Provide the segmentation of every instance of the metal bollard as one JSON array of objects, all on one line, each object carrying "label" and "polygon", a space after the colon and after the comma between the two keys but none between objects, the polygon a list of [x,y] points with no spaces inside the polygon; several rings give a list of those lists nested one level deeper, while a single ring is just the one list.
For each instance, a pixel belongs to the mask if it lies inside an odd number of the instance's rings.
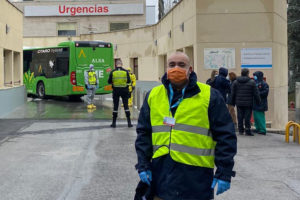
[{"label": "metal bollard", "polygon": [[295,93],[295,98],[296,102],[295,109],[296,107],[295,112],[296,110],[295,114],[296,115],[295,117],[295,121],[298,123],[300,123],[300,82],[296,82]]},{"label": "metal bollard", "polygon": [[141,105],[140,102],[140,89],[139,88],[135,89],[137,90],[136,93],[137,94],[136,97],[137,95],[136,102],[137,100],[136,106],[137,104],[137,109],[139,110],[141,106],[139,105]]},{"label": "metal bollard", "polygon": [[136,89],[131,92],[133,92],[132,96],[133,94],[133,101],[132,102],[134,107],[136,104]]}]

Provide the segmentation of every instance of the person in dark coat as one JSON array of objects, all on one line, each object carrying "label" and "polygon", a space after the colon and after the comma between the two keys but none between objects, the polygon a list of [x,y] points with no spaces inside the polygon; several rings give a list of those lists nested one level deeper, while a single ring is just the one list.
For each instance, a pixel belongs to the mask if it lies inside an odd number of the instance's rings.
[{"label": "person in dark coat", "polygon": [[218,74],[218,71],[216,70],[212,70],[211,75],[211,77],[206,81],[206,85],[207,84],[214,88],[215,86],[214,85],[214,81]]},{"label": "person in dark coat", "polygon": [[260,134],[266,135],[266,128],[265,111],[269,110],[268,109],[268,101],[267,99],[269,91],[269,86],[263,79],[264,74],[261,71],[257,71],[253,73],[253,76],[259,91],[259,94],[261,99],[261,103],[259,104],[257,104],[254,100],[253,113],[256,131],[259,135]]},{"label": "person in dark coat", "polygon": [[[232,98],[231,91],[230,89],[230,93],[228,93],[227,103],[229,112],[232,118],[233,122],[236,128],[237,126],[237,121],[235,107],[232,102]],[[232,88],[233,83],[236,79],[236,74],[234,72],[230,72],[229,75],[230,84],[230,88]]]},{"label": "person in dark coat", "polygon": [[228,74],[228,70],[225,68],[221,67],[219,70],[219,74],[215,79],[215,86],[214,88],[218,90],[221,94],[225,102],[227,102],[227,94],[230,93],[230,81],[226,79],[226,78]]},{"label": "person in dark coat", "polygon": [[[142,181],[152,186],[153,192],[156,198],[167,200],[180,199],[209,200],[214,198],[213,188],[218,184],[217,195],[220,194],[230,188],[231,177],[235,175],[233,169],[234,163],[234,159],[237,149],[237,141],[233,123],[225,103],[222,97],[218,91],[205,84],[197,82],[197,77],[195,72],[193,72],[187,55],[181,52],[177,52],[168,57],[168,67],[167,71],[162,78],[163,85],[157,86],[147,93],[139,115],[137,127],[137,138],[135,144],[138,160],[136,168]],[[215,149],[212,153],[214,159],[208,162],[214,162],[211,168],[197,165],[202,162],[200,158],[207,159],[211,156],[201,156],[208,154],[209,149],[205,149],[206,153],[199,146],[207,144],[210,140],[215,142]],[[201,128],[200,123],[199,127],[187,125],[195,120],[198,124],[198,120],[205,120],[209,129]],[[184,163],[192,160],[177,161],[179,158],[187,156],[195,159],[194,165]],[[173,122],[166,120],[156,111],[171,114],[167,118],[177,120]],[[202,101],[208,97],[206,94],[210,96],[205,104],[197,105]],[[179,134],[174,133],[180,129],[186,129],[187,133],[182,132]],[[156,91],[161,91],[163,95],[152,95]],[[205,107],[204,113],[199,115],[197,113]],[[159,140],[163,137],[169,137],[170,140]],[[196,99],[193,106],[188,103]],[[157,135],[157,131],[162,131],[167,128],[166,132],[161,132]],[[200,139],[191,141],[192,136]],[[200,128],[201,133],[196,133],[197,128]],[[172,106],[169,113],[169,100]],[[194,143],[192,148],[185,146]],[[214,164],[217,168],[214,175]],[[198,99],[199,95],[202,95],[202,100]],[[167,125],[173,123],[173,128]],[[195,114],[199,117],[192,119]],[[155,126],[156,122],[162,125]],[[164,141],[169,144],[163,145]],[[157,106],[153,107],[155,101]],[[195,151],[190,155],[191,150]],[[196,104],[198,109],[194,109]],[[184,116],[179,119],[178,116]],[[173,150],[177,148],[178,152]]]},{"label": "person in dark coat", "polygon": [[[251,125],[250,121],[252,112],[253,105],[253,101],[256,101],[259,105],[260,101],[260,97],[255,83],[249,76],[249,71],[247,68],[243,68],[241,72],[241,76],[237,78],[237,80],[233,82],[231,94],[232,96],[232,104],[237,106],[238,123],[239,135],[243,135],[245,130],[246,135],[250,136],[254,136],[251,132]],[[244,120],[245,122],[245,129],[244,126]]]}]

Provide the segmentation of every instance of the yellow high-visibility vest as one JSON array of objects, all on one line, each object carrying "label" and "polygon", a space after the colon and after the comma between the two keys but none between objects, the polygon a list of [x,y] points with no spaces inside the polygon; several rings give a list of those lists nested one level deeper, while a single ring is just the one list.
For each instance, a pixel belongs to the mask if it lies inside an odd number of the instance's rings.
[{"label": "yellow high-visibility vest", "polygon": [[93,71],[89,71],[88,74],[88,79],[89,85],[96,85],[96,81],[97,81],[96,77],[96,73]]},{"label": "yellow high-visibility vest", "polygon": [[129,85],[129,92],[132,92],[132,88],[136,86],[136,78],[135,74],[131,73],[129,73],[130,79],[131,79],[131,83],[127,84]]},{"label": "yellow high-visibility vest", "polygon": [[117,70],[113,72],[112,77],[112,82],[114,87],[127,87],[127,72],[123,70]]},{"label": "yellow high-visibility vest", "polygon": [[152,130],[153,159],[157,158],[164,155],[169,154],[174,161],[188,165],[210,168],[214,168],[214,154],[216,142],[213,139],[210,130],[208,115],[208,110],[210,99],[210,86],[197,82],[200,89],[200,92],[192,97],[183,99],[179,105],[175,113],[175,126],[171,127],[163,124],[164,117],[172,117],[169,105],[169,101],[166,88],[162,85],[156,87],[152,89],[149,95],[148,102],[150,109],[150,115]]}]

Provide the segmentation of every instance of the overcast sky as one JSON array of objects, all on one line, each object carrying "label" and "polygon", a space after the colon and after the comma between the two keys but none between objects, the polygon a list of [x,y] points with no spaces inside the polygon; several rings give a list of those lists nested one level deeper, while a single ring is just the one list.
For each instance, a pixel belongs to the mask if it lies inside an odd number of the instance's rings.
[{"label": "overcast sky", "polygon": [[147,5],[156,5],[157,4],[157,0],[146,0]]},{"label": "overcast sky", "polygon": [[159,21],[158,20],[158,2],[157,4],[158,0],[146,0],[146,5],[155,5],[156,9],[155,10],[155,22]]}]

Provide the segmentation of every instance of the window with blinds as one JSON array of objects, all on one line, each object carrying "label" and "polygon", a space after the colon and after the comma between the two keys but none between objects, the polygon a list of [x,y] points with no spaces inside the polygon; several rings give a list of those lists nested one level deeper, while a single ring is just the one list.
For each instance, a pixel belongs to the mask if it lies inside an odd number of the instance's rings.
[{"label": "window with blinds", "polygon": [[77,24],[75,23],[57,23],[57,26],[58,36],[76,36],[76,34]]},{"label": "window with blinds", "polygon": [[110,23],[110,31],[114,31],[119,30],[129,29],[129,23],[120,23],[112,22],[114,23]]}]

